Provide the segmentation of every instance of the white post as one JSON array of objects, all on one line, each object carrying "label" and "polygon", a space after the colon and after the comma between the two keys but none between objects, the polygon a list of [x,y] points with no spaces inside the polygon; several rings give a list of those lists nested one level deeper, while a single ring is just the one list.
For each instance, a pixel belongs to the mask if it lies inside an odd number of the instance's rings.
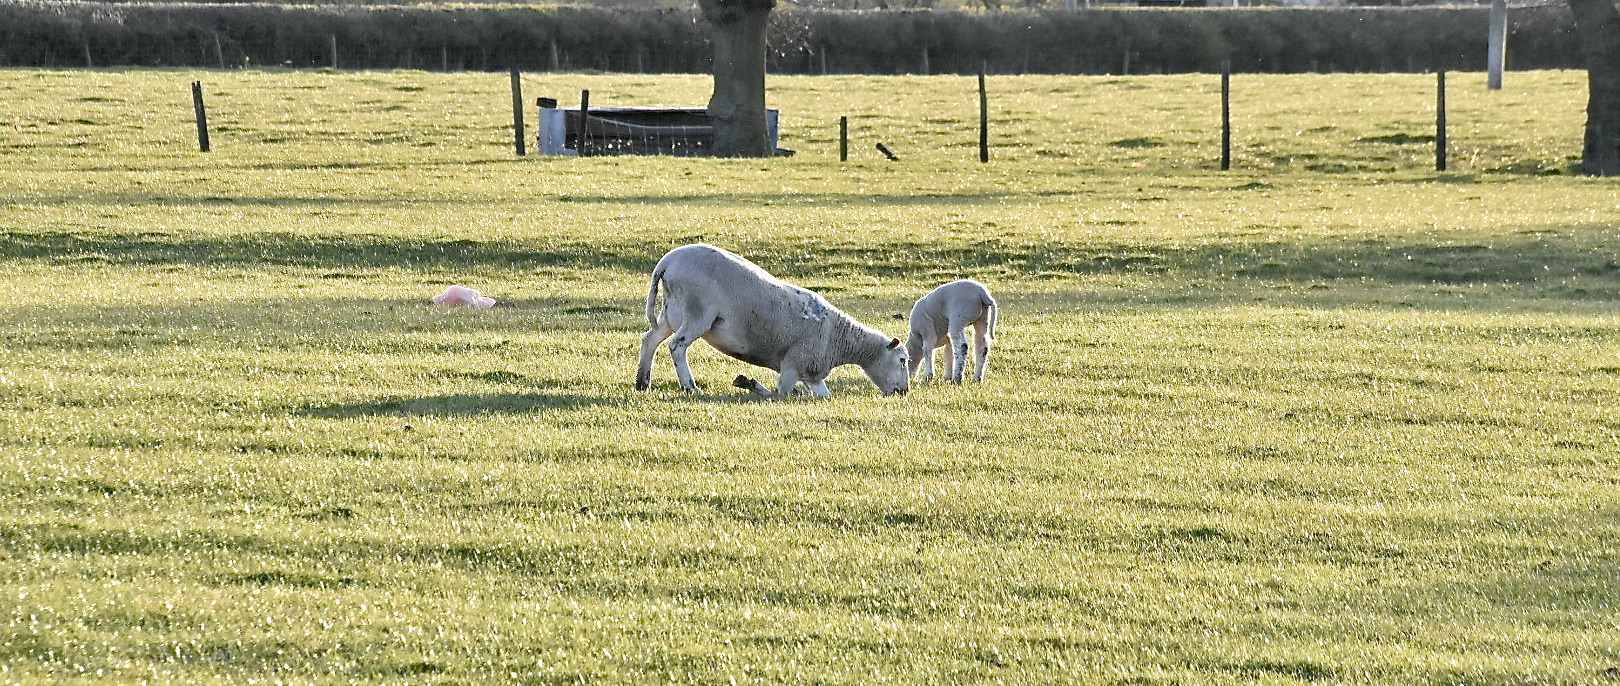
[{"label": "white post", "polygon": [[1492,90],[1502,89],[1503,72],[1505,64],[1506,16],[1506,0],[1492,0],[1489,18],[1487,62],[1487,87]]}]

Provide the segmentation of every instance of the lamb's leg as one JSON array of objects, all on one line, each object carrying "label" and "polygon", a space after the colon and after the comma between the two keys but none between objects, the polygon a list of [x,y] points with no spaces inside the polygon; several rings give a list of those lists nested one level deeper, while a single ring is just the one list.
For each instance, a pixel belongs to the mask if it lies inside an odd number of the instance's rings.
[{"label": "lamb's leg", "polygon": [[825,380],[814,382],[809,382],[805,384],[814,398],[825,398],[830,397],[830,390],[827,388]]},{"label": "lamb's leg", "polygon": [[661,320],[643,335],[635,384],[635,390],[644,391],[650,387],[650,381],[651,369],[658,345],[674,332],[665,321]]},{"label": "lamb's leg", "polygon": [[988,322],[985,318],[974,324],[974,335],[976,351],[976,367],[974,375],[974,382],[982,382],[987,366],[987,360],[990,349],[990,340],[988,336]]},{"label": "lamb's leg", "polygon": [[965,329],[961,328],[952,328],[949,334],[949,343],[950,349],[947,360],[946,370],[951,382],[957,384],[962,383],[968,356],[968,348]]},{"label": "lamb's leg", "polygon": [[934,366],[933,361],[935,354],[934,348],[930,347],[923,355],[922,359],[923,373],[923,377],[924,381],[932,381],[934,378]]}]

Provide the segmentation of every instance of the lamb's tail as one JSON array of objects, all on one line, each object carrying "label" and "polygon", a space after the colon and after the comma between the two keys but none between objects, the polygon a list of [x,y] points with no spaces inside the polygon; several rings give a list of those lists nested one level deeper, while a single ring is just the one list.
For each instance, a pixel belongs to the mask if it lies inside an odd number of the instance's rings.
[{"label": "lamb's tail", "polygon": [[986,331],[986,335],[989,340],[994,340],[996,337],[995,330],[998,317],[998,305],[994,299],[987,295],[985,297],[985,303],[988,307],[988,325]]},{"label": "lamb's tail", "polygon": [[646,314],[650,327],[656,327],[658,322],[657,304],[659,288],[665,273],[666,267],[661,261],[655,268],[651,276],[651,281],[645,307]]}]

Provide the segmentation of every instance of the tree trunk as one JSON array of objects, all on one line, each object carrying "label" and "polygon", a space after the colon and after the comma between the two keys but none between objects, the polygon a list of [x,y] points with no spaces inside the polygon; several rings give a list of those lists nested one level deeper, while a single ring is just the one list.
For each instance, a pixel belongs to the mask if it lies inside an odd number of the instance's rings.
[{"label": "tree trunk", "polygon": [[700,0],[703,14],[713,27],[714,63],[713,68],[714,90],[707,109],[715,127],[714,155],[726,157],[771,157],[775,152],[769,138],[765,103],[766,31],[775,0]]},{"label": "tree trunk", "polygon": [[1620,176],[1620,13],[1613,0],[1569,0],[1588,73],[1589,97],[1581,173],[1594,176]]}]

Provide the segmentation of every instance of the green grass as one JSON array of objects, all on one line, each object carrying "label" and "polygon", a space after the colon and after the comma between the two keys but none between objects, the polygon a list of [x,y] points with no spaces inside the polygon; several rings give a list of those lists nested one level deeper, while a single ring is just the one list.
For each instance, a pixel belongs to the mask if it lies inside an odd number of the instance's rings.
[{"label": "green grass", "polygon": [[[785,160],[521,159],[512,156],[507,76],[405,72],[0,71],[0,446],[0,679],[8,682],[579,683],[1199,683],[1602,684],[1620,679],[1620,504],[1615,456],[1620,445],[1620,193],[1612,182],[1565,174],[1579,150],[1585,99],[1582,73],[1510,73],[1506,91],[1486,92],[1481,75],[1451,75],[1452,170],[1432,171],[1432,76],[1235,76],[1235,169],[1218,171],[1218,80],[1210,76],[991,78],[993,162],[978,164],[974,81],[951,77],[773,78],[770,104],[782,110]],[[684,396],[662,351],[650,393],[631,390],[648,271],[666,249],[698,239],[735,249],[898,336],[911,301],[942,280],[968,276],[991,284],[1004,312],[986,384],[919,387],[903,399],[883,398],[851,368],[834,374],[830,401],[756,402],[728,384],[750,368],[695,346],[691,365],[705,394]],[[571,101],[589,87],[593,104],[703,104],[706,77],[562,74],[524,77],[526,93]],[[490,311],[439,311],[427,299],[456,282],[499,299]],[[204,81],[215,151],[196,153],[187,84]],[[837,116],[851,119],[852,160],[837,161]],[[871,149],[880,140],[902,157],[892,164]]]}]

